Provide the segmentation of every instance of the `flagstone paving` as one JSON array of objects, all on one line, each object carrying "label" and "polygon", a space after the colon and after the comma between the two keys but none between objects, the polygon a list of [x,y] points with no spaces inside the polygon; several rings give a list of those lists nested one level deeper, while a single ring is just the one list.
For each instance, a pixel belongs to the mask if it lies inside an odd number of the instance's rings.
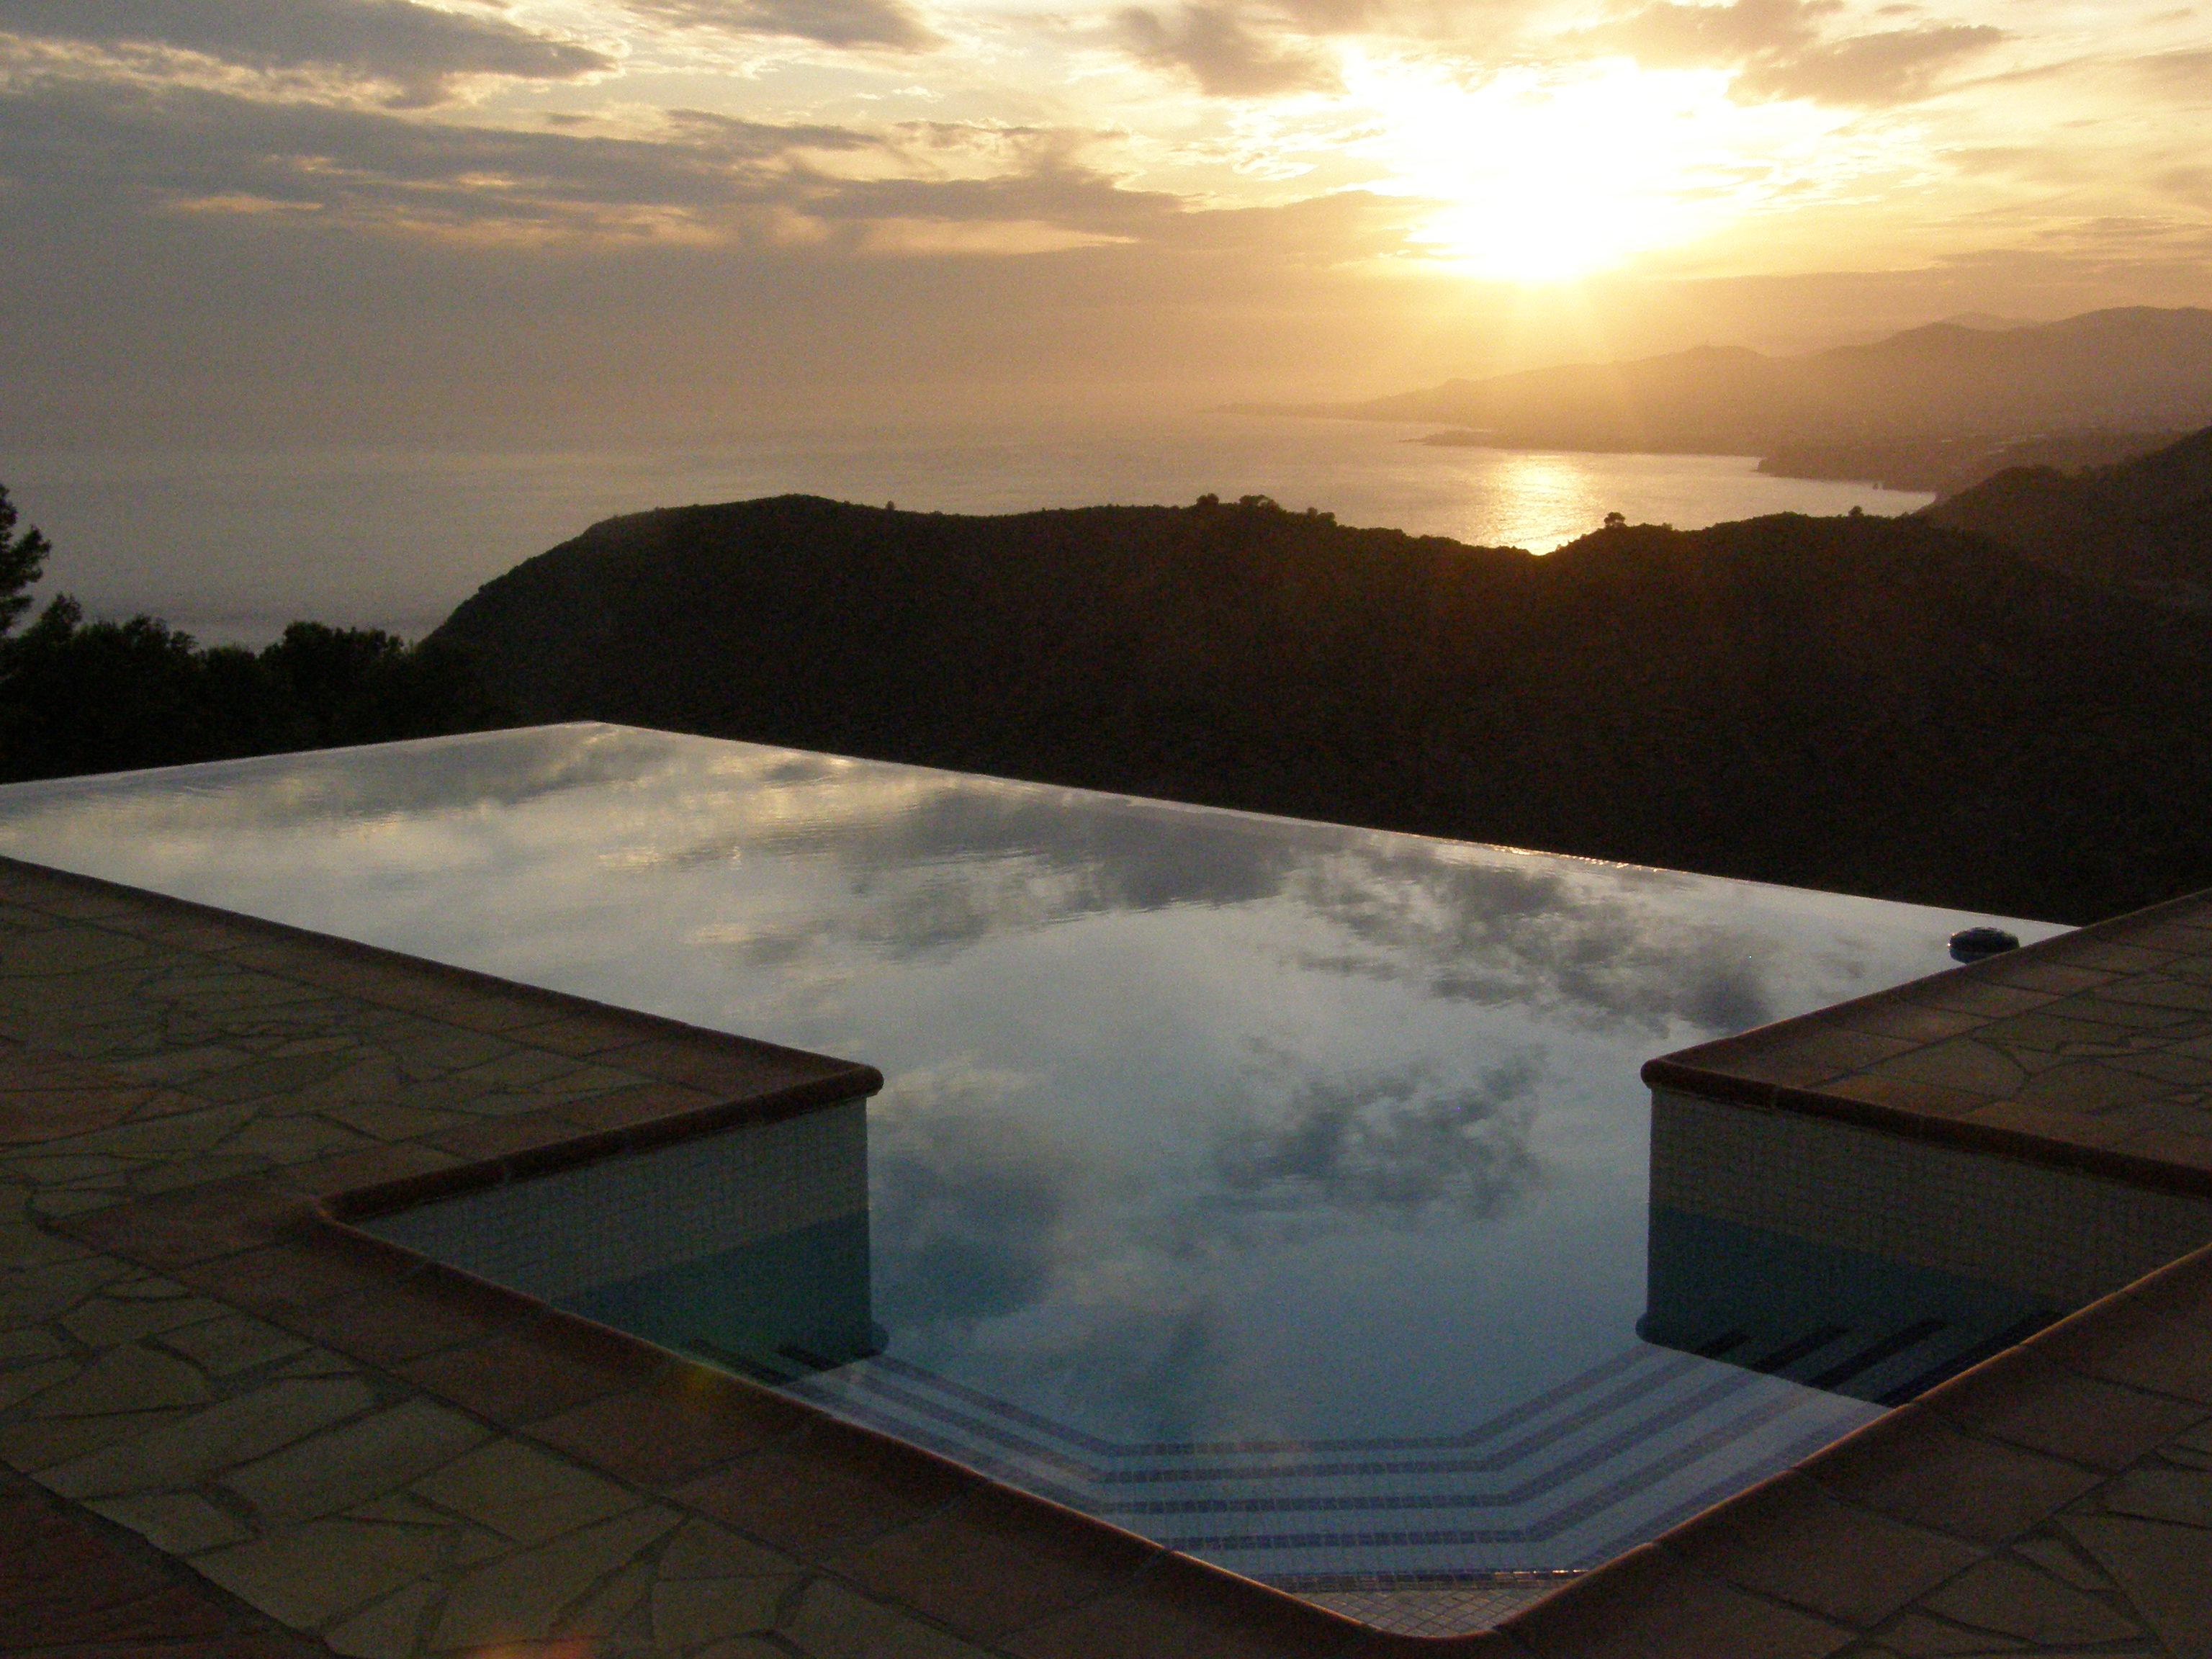
[{"label": "flagstone paving", "polygon": [[[367,1239],[344,1217],[658,1139],[872,1091],[867,1068],[686,1029],[51,872],[0,862],[0,1650],[61,1654],[331,1652],[370,1659],[472,1655],[1098,1659],[1393,1655],[1439,1644],[1379,1633],[1023,1496],[760,1389]],[[1803,1464],[1447,1651],[1553,1658],[2078,1654],[2212,1656],[2212,1250],[2154,1273]],[[2036,1109],[2121,1127],[2045,1132],[2049,1117],[1984,1120],[2029,1150],[2193,1180],[2184,1078],[2206,1010],[2172,1000],[2212,957],[2212,906],[2167,917],[2152,943],[2094,929],[1935,981],[1929,1000],[1874,1000],[1895,1037],[1856,1024],[1865,1006],[1682,1064],[1743,1090],[1810,1089],[1903,1060],[1881,1076],[1972,1093],[1910,1076],[1911,1053],[1961,1040],[1942,1013],[2026,1079],[2090,1060],[2138,1083],[2037,1095]],[[1849,1066],[1773,1080],[1801,1042]],[[2158,1013],[2101,1024],[2060,1004],[2081,998]],[[2059,1058],[2039,1073],[2014,1058],[2041,1041]],[[1905,1095],[1835,1094],[1895,1115]],[[101,1634],[116,1608],[142,1626]],[[2043,1024],[1987,1030],[2041,1010]]]}]

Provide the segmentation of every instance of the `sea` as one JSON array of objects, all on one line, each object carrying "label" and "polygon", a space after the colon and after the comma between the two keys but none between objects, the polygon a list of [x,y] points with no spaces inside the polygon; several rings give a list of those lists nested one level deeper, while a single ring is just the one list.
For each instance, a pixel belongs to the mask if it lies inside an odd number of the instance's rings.
[{"label": "sea", "polygon": [[606,517],[651,508],[798,492],[911,509],[984,514],[1105,503],[1188,503],[1202,495],[1268,496],[1288,508],[1328,510],[1342,521],[1547,553],[1599,526],[1607,514],[1686,528],[1777,512],[1904,514],[1933,498],[1865,485],[1762,476],[1753,456],[1592,453],[1424,446],[1426,425],[1197,413],[1143,418],[890,425],[851,423],[763,429],[707,447],[487,453],[365,450],[249,453],[78,450],[0,453],[0,483],[54,545],[46,589],[73,592],[93,615],[155,614],[209,643],[261,644],[300,617],[421,636],[486,580]]}]

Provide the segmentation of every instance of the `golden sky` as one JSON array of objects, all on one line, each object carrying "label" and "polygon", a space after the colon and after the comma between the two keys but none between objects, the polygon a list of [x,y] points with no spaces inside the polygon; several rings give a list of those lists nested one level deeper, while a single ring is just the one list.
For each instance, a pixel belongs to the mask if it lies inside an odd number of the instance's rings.
[{"label": "golden sky", "polygon": [[0,369],[46,389],[0,415],[0,443],[91,432],[117,417],[124,382],[157,426],[210,388],[289,408],[345,383],[410,431],[422,426],[427,383],[498,372],[611,420],[713,378],[720,392],[882,381],[1381,390],[1504,362],[1725,339],[1786,349],[1968,311],[2046,317],[2105,303],[2212,303],[2212,13],[2150,0],[1857,3],[1856,0],[1216,0],[1164,4],[931,0],[0,0],[0,203],[13,248],[0,297],[21,329]]}]

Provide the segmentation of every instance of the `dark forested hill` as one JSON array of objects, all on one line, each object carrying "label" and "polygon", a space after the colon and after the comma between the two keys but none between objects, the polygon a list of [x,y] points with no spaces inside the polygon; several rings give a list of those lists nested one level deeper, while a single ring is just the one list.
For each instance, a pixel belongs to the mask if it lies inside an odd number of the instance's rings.
[{"label": "dark forested hill", "polygon": [[1923,520],[1765,518],[1694,532],[1614,527],[1546,557],[1340,526],[1266,504],[1091,508],[984,519],[909,514],[787,497],[614,519],[488,584],[434,635],[471,648],[496,694],[529,719],[594,717],[2057,919],[2085,920],[2212,882],[2212,624],[2057,574]]},{"label": "dark forested hill", "polygon": [[2180,606],[2212,611],[2212,428],[2131,461],[2068,473],[2049,466],[2010,469],[1924,511],[1935,522],[1978,533],[2048,567]]}]

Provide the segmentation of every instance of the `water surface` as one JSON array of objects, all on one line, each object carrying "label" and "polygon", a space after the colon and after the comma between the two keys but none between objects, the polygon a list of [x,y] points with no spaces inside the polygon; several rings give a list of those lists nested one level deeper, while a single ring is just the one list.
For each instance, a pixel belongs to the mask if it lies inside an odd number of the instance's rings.
[{"label": "water surface", "polygon": [[[0,789],[0,851],[669,1016],[874,1063],[889,1081],[873,1105],[653,1155],[665,1161],[502,1189],[496,1215],[462,1205],[395,1219],[398,1237],[781,1386],[1176,1546],[1293,1587],[1573,1568],[1600,1560],[1879,1413],[1883,1401],[2021,1316],[2002,1295],[1826,1256],[1771,1279],[1795,1245],[1649,1211],[1648,1056],[1943,969],[1959,913],[1526,852],[1201,809],[629,728],[576,725]],[[1796,1305],[1790,1285],[1850,1285],[1851,1307]]]}]

